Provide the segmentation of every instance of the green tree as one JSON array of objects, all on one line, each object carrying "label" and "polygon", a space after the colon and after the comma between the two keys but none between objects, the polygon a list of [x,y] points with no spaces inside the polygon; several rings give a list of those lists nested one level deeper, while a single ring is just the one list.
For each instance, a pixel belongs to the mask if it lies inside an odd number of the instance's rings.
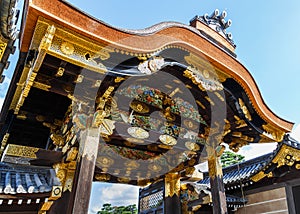
[{"label": "green tree", "polygon": [[224,152],[221,156],[221,161],[222,167],[226,167],[237,163],[243,162],[245,159],[246,158],[242,155],[234,153],[230,151],[224,151]]},{"label": "green tree", "polygon": [[137,208],[135,204],[126,206],[113,206],[110,204],[103,204],[101,210],[102,211],[98,211],[97,214],[137,214]]}]

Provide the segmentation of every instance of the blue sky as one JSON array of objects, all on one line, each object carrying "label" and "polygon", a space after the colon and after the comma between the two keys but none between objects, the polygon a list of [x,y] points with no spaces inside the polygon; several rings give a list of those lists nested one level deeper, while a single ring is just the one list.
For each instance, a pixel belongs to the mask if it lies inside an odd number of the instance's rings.
[{"label": "blue sky", "polygon": [[[190,19],[197,15],[202,15],[205,13],[212,13],[217,7],[220,11],[226,10],[228,15],[225,19],[231,19],[233,23],[227,32],[232,32],[234,40],[237,46],[236,51],[238,58],[248,69],[256,81],[264,99],[265,103],[269,106],[271,110],[284,119],[295,122],[295,128],[298,127],[296,133],[299,137],[300,127],[300,114],[299,110],[300,102],[300,98],[299,94],[300,90],[300,29],[298,25],[300,21],[300,0],[289,0],[285,1],[277,0],[246,0],[242,1],[232,0],[183,0],[159,0],[146,1],[128,0],[111,0],[107,1],[89,0],[71,0],[70,2],[101,20],[113,26],[132,29],[140,29],[145,28],[162,21],[177,21],[183,23],[188,24]],[[116,186],[108,184],[104,185],[95,184],[93,187],[93,193],[90,208],[90,213],[94,213],[101,204],[107,202],[115,204],[128,204],[136,201],[137,193],[137,189],[126,186]],[[5,72],[7,76],[5,83],[0,86],[0,103],[3,98],[12,73],[13,63],[12,63],[9,70]],[[248,147],[242,150],[252,155],[257,152],[254,147]],[[266,148],[262,145],[258,150],[264,152]],[[10,59],[13,62],[15,58]]]}]

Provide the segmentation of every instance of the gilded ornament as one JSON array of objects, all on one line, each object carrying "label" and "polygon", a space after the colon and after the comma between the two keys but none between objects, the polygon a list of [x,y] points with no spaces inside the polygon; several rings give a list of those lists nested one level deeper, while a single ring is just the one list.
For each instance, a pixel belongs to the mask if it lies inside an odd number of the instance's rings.
[{"label": "gilded ornament", "polygon": [[106,182],[110,180],[111,176],[108,174],[99,173],[95,175],[95,179],[99,181],[103,181]]},{"label": "gilded ornament", "polygon": [[173,146],[177,144],[177,140],[173,137],[169,135],[167,135],[163,134],[165,135],[161,135],[160,134],[159,139],[163,144],[170,146]]},{"label": "gilded ornament", "polygon": [[62,196],[62,186],[54,186],[52,187],[51,196],[50,195],[49,200],[56,200]]},{"label": "gilded ornament", "polygon": [[[134,147],[137,145],[133,143],[128,141],[125,141],[124,144],[125,146],[130,147]],[[134,139],[134,138],[133,137],[133,139]],[[142,142],[143,142],[143,141],[142,140]]]},{"label": "gilded ornament", "polygon": [[226,122],[225,123],[224,130],[222,135],[223,137],[227,135],[227,134],[231,132],[231,128],[230,130],[231,126],[229,122],[230,121],[228,121]]},{"label": "gilded ornament", "polygon": [[1,148],[3,146],[4,147],[7,143],[8,139],[10,135],[10,133],[6,133],[3,137],[1,143]]},{"label": "gilded ornament", "polygon": [[149,170],[153,172],[157,172],[161,171],[162,167],[160,165],[154,164],[150,164],[148,167]]},{"label": "gilded ornament", "polygon": [[101,124],[99,128],[100,133],[105,135],[109,136],[113,134],[113,130],[115,129],[115,125],[113,124],[116,122],[108,119],[104,119]]},{"label": "gilded ornament", "polygon": [[[177,92],[178,94],[178,92],[182,94],[183,93],[178,87],[174,89],[169,95],[169,97],[173,97]],[[172,102],[172,101],[171,100],[171,102]]]},{"label": "gilded ornament", "polygon": [[75,49],[73,44],[72,44],[68,42],[63,42],[61,45],[60,50],[61,48],[62,53],[67,54],[65,55],[69,55],[73,54]]},{"label": "gilded ornament", "polygon": [[240,148],[246,145],[248,145],[248,142],[244,140],[243,140],[240,138],[234,138],[230,144],[229,142],[229,147],[232,151],[237,152],[238,152]]},{"label": "gilded ornament", "polygon": [[211,179],[215,179],[218,175],[218,177],[222,177],[223,175],[222,168],[218,157],[216,156],[215,151],[212,152],[214,152],[213,156],[211,156],[209,155],[208,161],[209,175]]},{"label": "gilded ornament", "polygon": [[158,149],[156,145],[147,145],[147,149],[151,151],[158,151]]},{"label": "gilded ornament", "polygon": [[173,197],[175,195],[179,197],[180,195],[180,175],[176,173],[170,173],[165,175],[165,197]]},{"label": "gilded ornament", "polygon": [[156,72],[161,69],[164,63],[164,59],[160,57],[155,57],[149,60],[150,61],[145,61],[141,63],[138,65],[138,69],[140,72],[148,75],[152,73]]},{"label": "gilded ornament", "polygon": [[298,149],[292,148],[284,144],[281,148],[277,154],[273,159],[272,162],[276,164],[277,164],[277,168],[278,168],[285,165],[289,166],[293,166],[295,163],[296,162],[300,161],[300,152]]},{"label": "gilded ornament", "polygon": [[46,211],[48,211],[51,207],[54,202],[55,201],[47,201],[46,203],[45,201],[39,211],[39,213],[45,213],[46,214],[45,210]]},{"label": "gilded ornament", "polygon": [[67,162],[72,161],[74,161],[76,159],[78,152],[78,148],[77,147],[73,147],[68,151],[66,159]]},{"label": "gilded ornament", "polygon": [[216,68],[214,68],[216,71],[218,81],[222,82],[223,83],[224,82],[229,78],[231,77],[227,74],[226,74],[220,70]]},{"label": "gilded ornament", "polygon": [[150,181],[149,179],[139,179],[137,183],[139,187],[140,186],[146,186],[152,183]]},{"label": "gilded ornament", "polygon": [[189,67],[185,70],[183,76],[187,77],[188,78],[196,85],[197,85],[200,90],[205,91],[210,91],[223,90],[223,85],[219,82],[217,78],[209,74],[207,70],[205,73],[205,75],[210,78],[205,78],[202,73],[197,69],[199,68]]},{"label": "gilded ornament", "polygon": [[189,160],[188,163],[189,166],[194,166],[196,163],[197,162],[195,158],[193,158]]},{"label": "gilded ornament", "polygon": [[145,130],[141,128],[137,127],[130,127],[127,129],[128,135],[129,133],[132,137],[140,139],[145,139],[149,137],[149,133]]},{"label": "gilded ornament", "polygon": [[285,134],[285,132],[277,129],[275,128],[270,125],[262,125],[262,126],[264,130],[263,136],[269,138],[273,140],[273,141],[280,142],[282,141]]},{"label": "gilded ornament", "polygon": [[65,71],[65,68],[61,67],[59,67],[56,74],[54,75],[57,77],[62,77]]},{"label": "gilded ornament", "polygon": [[232,134],[230,134],[234,137],[235,137],[239,138],[242,137],[242,133],[240,132],[232,132]]},{"label": "gilded ornament", "polygon": [[119,175],[120,171],[120,169],[115,169],[113,173],[115,175]]},{"label": "gilded ornament", "polygon": [[239,104],[242,111],[246,118],[250,121],[252,120],[251,114],[250,113],[248,109],[245,104],[241,98],[239,98]]},{"label": "gilded ornament", "polygon": [[165,87],[169,89],[172,89],[174,87],[168,84],[165,84]]},{"label": "gilded ornament", "polygon": [[76,81],[75,79],[75,83],[82,83],[84,78],[84,76],[82,75],[78,75]]},{"label": "gilded ornament", "polygon": [[243,120],[239,118],[239,117],[235,115],[234,117],[236,121],[235,120],[235,124],[238,126],[236,127],[237,129],[242,128],[247,126],[247,123]]},{"label": "gilded ornament", "polygon": [[117,180],[121,183],[129,183],[130,179],[131,178],[123,177],[119,177]]},{"label": "gilded ornament", "polygon": [[205,69],[203,71],[203,75],[207,80],[210,76],[209,71]]},{"label": "gilded ornament", "polygon": [[[130,138],[126,138],[127,141],[131,143],[141,144],[144,144],[144,141],[142,139]],[[131,145],[133,144],[129,144]]]},{"label": "gilded ornament", "polygon": [[209,98],[211,97],[206,96],[204,98],[213,106],[216,104]]},{"label": "gilded ornament", "polygon": [[176,118],[174,114],[172,114],[170,107],[167,107],[166,109],[162,111],[162,113],[164,117],[165,118],[169,121],[174,121]]},{"label": "gilded ornament", "polygon": [[25,146],[10,144],[6,147],[5,153],[6,155],[11,156],[22,157],[35,159],[37,158],[36,154],[39,150],[39,148]]},{"label": "gilded ornament", "polygon": [[96,80],[93,86],[91,87],[95,88],[99,88],[101,86],[102,80]]},{"label": "gilded ornament", "polygon": [[188,142],[185,143],[186,148],[187,148],[192,151],[199,151],[200,150],[200,146],[197,144],[193,142],[188,141]]},{"label": "gilded ornament", "polygon": [[56,174],[57,177],[61,183],[62,184],[64,184],[65,183],[66,171],[65,169],[57,169]]},{"label": "gilded ornament", "polygon": [[39,47],[40,50],[45,49],[43,50],[48,50],[51,46],[54,35],[56,31],[56,27],[53,25],[48,25],[46,32],[42,39],[40,44]]},{"label": "gilded ornament", "polygon": [[96,54],[99,54],[99,58],[102,60],[106,60],[110,58],[110,54],[109,50],[108,50],[104,48],[103,48]]},{"label": "gilded ornament", "polygon": [[129,160],[130,161],[126,161],[124,165],[129,169],[137,169],[140,165],[137,161]]},{"label": "gilded ornament", "polygon": [[198,128],[199,128],[193,121],[189,120],[184,120],[183,123],[188,129],[190,129],[194,130]]},{"label": "gilded ornament", "polygon": [[198,100],[196,100],[196,102],[202,109],[206,109],[206,107]]},{"label": "gilded ornament", "polygon": [[249,142],[253,142],[254,140],[254,138],[253,137],[249,137],[249,136],[244,135],[240,137],[241,139]]},{"label": "gilded ornament", "polygon": [[2,58],[6,49],[7,45],[7,43],[2,40],[0,36],[0,62]]},{"label": "gilded ornament", "polygon": [[115,83],[119,83],[125,80],[125,78],[123,77],[116,77],[114,81]]},{"label": "gilded ornament", "polygon": [[107,167],[111,166],[114,162],[114,160],[108,157],[104,156],[100,156],[99,158],[98,156],[96,163],[97,161],[97,165],[100,165],[102,167]]},{"label": "gilded ornament", "polygon": [[66,180],[65,181],[63,190],[64,192],[68,190],[68,191],[72,192],[73,181],[74,181],[75,170],[67,170],[66,176]]},{"label": "gilded ornament", "polygon": [[149,62],[149,67],[152,72],[156,72],[161,69],[164,64],[165,63],[163,58],[161,57],[153,57],[153,59],[150,59]]},{"label": "gilded ornament", "polygon": [[225,99],[225,94],[223,94],[223,96],[218,92],[214,92],[215,95],[223,102],[225,101],[224,97]]},{"label": "gilded ornament", "polygon": [[59,147],[63,147],[65,145],[65,141],[63,137],[60,135],[56,134],[52,134],[51,133],[50,138],[53,142],[53,144]]},{"label": "gilded ornament", "polygon": [[[163,144],[159,144],[158,147],[160,148],[169,150],[172,149],[172,146]],[[155,151],[154,149],[153,151]]]},{"label": "gilded ornament", "polygon": [[149,108],[146,104],[136,100],[134,100],[130,103],[130,107],[135,111],[141,113],[147,113],[149,112]]},{"label": "gilded ornament", "polygon": [[260,172],[251,177],[251,180],[255,182],[257,182],[267,176],[263,171],[260,171]]}]

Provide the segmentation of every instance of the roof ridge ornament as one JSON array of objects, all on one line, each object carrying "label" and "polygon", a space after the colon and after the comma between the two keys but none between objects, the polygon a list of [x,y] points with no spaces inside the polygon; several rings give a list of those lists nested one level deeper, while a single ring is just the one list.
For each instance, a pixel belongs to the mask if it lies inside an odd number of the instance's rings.
[{"label": "roof ridge ornament", "polygon": [[[213,13],[209,16],[207,13],[202,16],[195,16],[190,22],[191,26],[193,26],[200,30],[200,31],[213,40],[216,40],[209,30],[205,30],[205,27],[200,27],[200,25],[196,23],[199,22],[206,26],[210,29],[216,32],[228,42],[232,47],[233,48],[229,48],[232,53],[236,46],[233,40],[233,37],[231,32],[226,32],[227,29],[232,25],[232,21],[231,19],[225,20],[227,13],[224,9],[224,11],[220,13],[219,9],[215,9]],[[227,44],[224,46],[228,48]],[[218,44],[221,41],[217,41]]]},{"label": "roof ridge ornament", "polygon": [[208,25],[208,26],[216,31],[226,39],[232,44],[234,45],[232,33],[226,33],[226,29],[230,27],[232,24],[232,20],[230,19],[229,18],[226,22],[225,19],[228,13],[224,10],[220,15],[220,13],[218,9],[215,9],[213,13],[209,16],[207,13],[202,16],[199,16],[198,19]]}]

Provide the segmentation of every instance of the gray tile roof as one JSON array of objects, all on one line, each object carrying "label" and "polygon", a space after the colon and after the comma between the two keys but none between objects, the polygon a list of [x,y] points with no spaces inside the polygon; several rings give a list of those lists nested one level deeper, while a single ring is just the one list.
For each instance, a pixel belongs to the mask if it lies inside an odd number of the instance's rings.
[{"label": "gray tile roof", "polygon": [[[266,169],[268,165],[272,162],[273,159],[279,151],[282,145],[284,144],[296,149],[300,149],[300,143],[295,140],[288,135],[286,135],[283,141],[279,143],[276,149],[272,152],[244,162],[227,167],[223,169],[223,179],[226,189],[231,189],[236,188],[241,186],[239,185],[248,185],[253,183],[250,178],[260,171]],[[199,184],[203,184],[210,185],[210,181],[209,177],[208,172],[204,172],[204,180],[199,181]]]},{"label": "gray tile roof", "polygon": [[39,167],[22,165],[10,164],[0,162],[0,194],[7,194],[38,193],[42,193],[51,192],[53,186],[61,185],[55,174],[54,169],[46,167]]}]

